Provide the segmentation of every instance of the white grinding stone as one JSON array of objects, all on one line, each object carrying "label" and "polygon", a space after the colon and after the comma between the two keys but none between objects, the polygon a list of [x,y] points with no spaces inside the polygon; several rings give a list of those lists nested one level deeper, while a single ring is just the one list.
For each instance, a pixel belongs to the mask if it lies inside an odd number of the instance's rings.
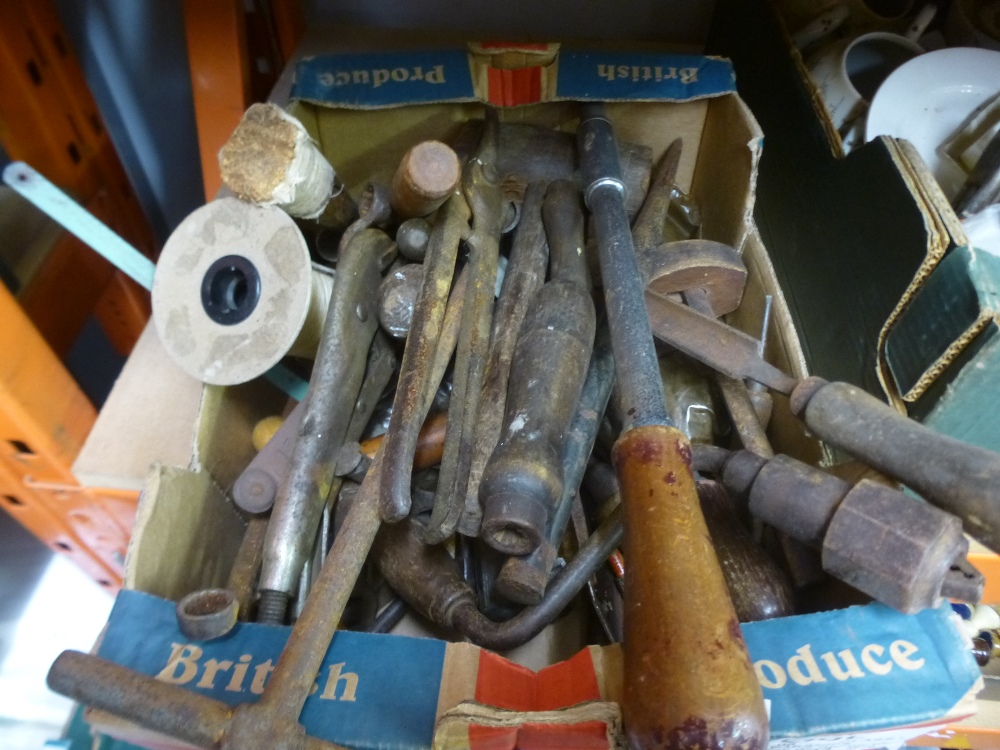
[{"label": "white grinding stone", "polygon": [[[266,372],[288,353],[299,337],[309,311],[314,284],[307,244],[293,220],[280,208],[255,206],[233,198],[222,198],[197,209],[180,224],[167,241],[157,265],[152,292],[153,317],[158,334],[170,356],[185,371],[204,382],[217,385],[229,385],[246,382]],[[261,283],[260,299],[248,318],[233,325],[222,325],[212,320],[205,311],[201,299],[202,280],[214,261],[229,255],[243,255],[257,268]]]}]

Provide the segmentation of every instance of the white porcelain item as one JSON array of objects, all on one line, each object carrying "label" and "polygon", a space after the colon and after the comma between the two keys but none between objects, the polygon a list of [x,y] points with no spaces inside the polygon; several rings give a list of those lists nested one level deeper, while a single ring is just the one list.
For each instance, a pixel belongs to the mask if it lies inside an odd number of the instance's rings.
[{"label": "white porcelain item", "polygon": [[963,226],[970,246],[988,252],[993,255],[1000,257],[1000,204],[994,204],[975,215],[963,220]]},{"label": "white porcelain item", "polygon": [[918,44],[899,35],[886,32],[872,32],[849,39],[842,40],[821,50],[810,64],[810,73],[817,85],[835,128],[839,129],[847,123],[862,114],[881,84],[895,69],[924,52]]},{"label": "white porcelain item", "polygon": [[977,110],[1000,93],[1000,52],[974,48],[949,48],[922,55],[906,63],[889,76],[878,90],[869,109],[866,128],[866,141],[884,135],[906,139],[913,144],[949,199],[953,199],[966,179],[966,172],[943,153],[942,145],[955,135]]}]

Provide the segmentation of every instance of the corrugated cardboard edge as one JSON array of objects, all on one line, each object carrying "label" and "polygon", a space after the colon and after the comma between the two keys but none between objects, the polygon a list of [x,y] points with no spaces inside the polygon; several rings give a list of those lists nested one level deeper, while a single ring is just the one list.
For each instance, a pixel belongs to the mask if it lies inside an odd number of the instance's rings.
[{"label": "corrugated cardboard edge", "polygon": [[470,643],[448,643],[446,647],[436,712],[435,723],[439,721],[445,713],[475,694],[478,677],[480,647]]},{"label": "corrugated cardboard edge", "polygon": [[470,747],[469,727],[473,725],[486,727],[509,728],[533,724],[552,726],[597,722],[605,724],[606,730],[607,747],[617,750],[626,748],[624,736],[621,709],[617,703],[602,701],[589,701],[558,710],[531,712],[521,712],[488,706],[472,701],[465,701],[444,714],[437,723],[433,743],[434,750],[464,750]]},{"label": "corrugated cardboard edge", "polygon": [[953,223],[942,217],[950,212],[950,208],[941,209],[941,201],[947,207],[947,202],[919,155],[907,142],[887,137],[880,136],[919,208],[928,237],[925,257],[903,295],[880,330],[877,342],[877,375],[890,404],[902,413],[906,413],[906,401],[916,400],[933,379],[927,379],[922,389],[914,388],[903,395],[891,372],[886,355],[886,343],[890,330],[910,304],[930,274],[942,259],[954,240],[949,225]]},{"label": "corrugated cardboard edge", "polygon": [[954,341],[922,374],[915,385],[906,393],[901,398],[908,403],[914,403],[922,395],[966,348],[992,323],[1000,323],[1000,317],[992,311],[982,311],[975,322]]},{"label": "corrugated cardboard edge", "polygon": [[822,127],[832,155],[839,159],[844,158],[843,141],[837,129],[833,123],[828,109],[822,98],[819,89],[811,75],[800,51],[793,43],[785,18],[778,6],[777,0],[773,0],[770,4],[772,14],[784,40],[787,49],[807,92],[818,121]]}]

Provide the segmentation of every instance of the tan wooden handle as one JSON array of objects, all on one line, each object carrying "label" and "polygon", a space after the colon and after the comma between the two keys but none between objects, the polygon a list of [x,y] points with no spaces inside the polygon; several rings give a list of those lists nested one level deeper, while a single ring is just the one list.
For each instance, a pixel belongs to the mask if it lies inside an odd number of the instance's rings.
[{"label": "tan wooden handle", "polygon": [[691,467],[691,448],[683,433],[673,428],[655,425],[635,428],[623,434],[613,449],[613,458],[620,485],[625,524],[624,553],[629,562],[625,584],[624,695],[623,712],[630,748],[766,748],[768,725],[763,699],[699,504]]}]

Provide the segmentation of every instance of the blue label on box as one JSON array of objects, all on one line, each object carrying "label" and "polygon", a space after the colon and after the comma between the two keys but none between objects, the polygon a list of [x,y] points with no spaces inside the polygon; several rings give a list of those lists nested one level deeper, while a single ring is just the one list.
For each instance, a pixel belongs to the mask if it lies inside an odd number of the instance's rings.
[{"label": "blue label on box", "polygon": [[434,52],[367,53],[327,55],[304,59],[296,65],[294,82],[291,94],[293,98],[351,107],[373,107],[446,101],[474,100],[475,95],[467,54],[460,49]]},{"label": "blue label on box", "polygon": [[771,700],[772,737],[790,737],[915,724],[944,716],[975,684],[981,673],[954,622],[949,604],[908,616],[877,603],[835,611],[743,624],[743,630],[765,698]]},{"label": "blue label on box", "polygon": [[731,62],[725,59],[693,55],[684,55],[620,52],[588,52],[562,50],[559,55],[557,96],[562,99],[607,100],[661,100],[680,101],[715,96],[735,91],[735,76]]},{"label": "blue label on box", "polygon": [[[436,640],[339,631],[326,655],[313,694],[307,699],[300,720],[312,735],[356,748],[429,747],[432,740],[446,644]],[[192,642],[179,631],[173,603],[140,592],[123,590],[117,599],[97,655],[173,685],[179,685],[231,705],[258,700],[288,638],[290,628],[240,622],[226,637],[208,642]]]},{"label": "blue label on box", "polygon": [[[771,735],[774,739],[889,728],[934,720],[947,715],[975,685],[981,674],[947,604],[909,616],[877,604],[843,610],[743,624],[742,629],[765,697],[771,701]],[[333,742],[359,748],[427,748],[431,746],[447,644],[436,640],[338,631],[324,660],[314,693],[307,701],[300,720],[309,733]],[[210,642],[192,643],[178,631],[173,603],[128,589],[119,593],[98,655],[166,682],[179,685],[233,705],[258,699],[288,637],[289,628],[240,623],[227,637]]]}]

